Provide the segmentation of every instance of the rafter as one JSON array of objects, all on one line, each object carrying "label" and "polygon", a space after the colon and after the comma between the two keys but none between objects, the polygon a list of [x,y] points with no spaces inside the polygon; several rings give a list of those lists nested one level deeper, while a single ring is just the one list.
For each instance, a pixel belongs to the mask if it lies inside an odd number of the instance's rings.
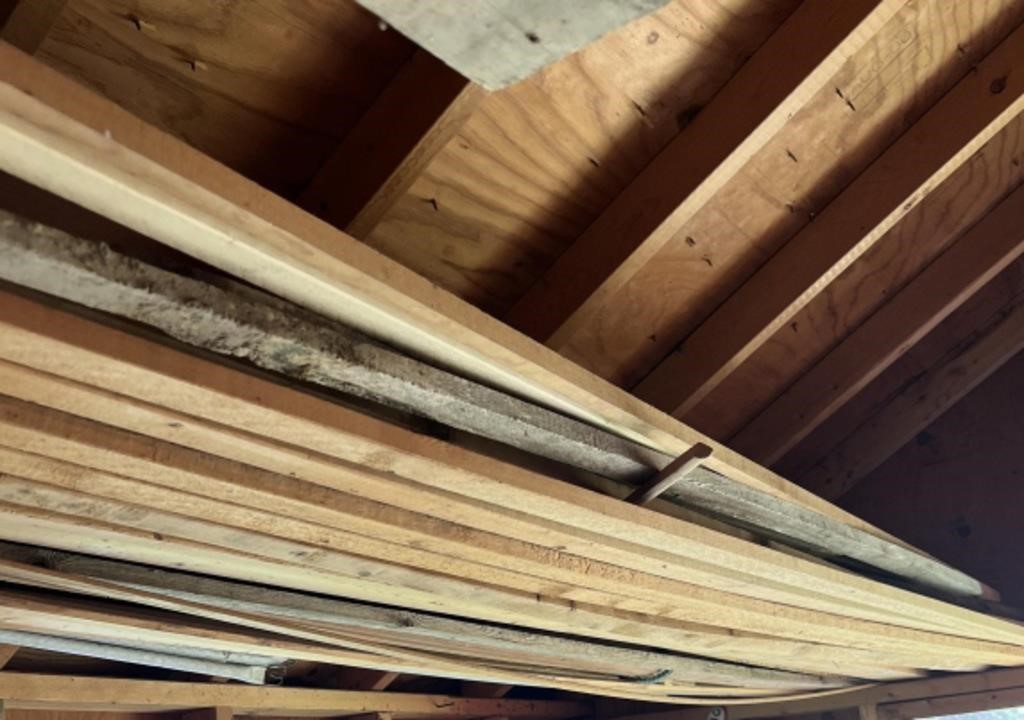
[{"label": "rafter", "polygon": [[1024,203],[1024,188],[1018,188],[926,268],[908,285],[844,340],[752,422],[733,438],[730,444],[739,451],[765,464],[772,465],[801,441],[970,297],[1024,252],[1024,228],[1020,223],[1020,209]]},{"label": "rafter", "polygon": [[966,340],[958,350],[946,356],[926,373],[909,383],[871,418],[815,465],[801,480],[804,485],[821,496],[834,500],[848,492],[873,470],[878,467],[921,431],[1024,348],[1024,305],[1016,296],[999,311],[992,324],[983,334]]},{"label": "rafter", "polygon": [[455,135],[486,94],[481,87],[469,81],[424,50],[417,50],[340,144],[302,194],[300,204],[311,212],[358,238],[366,238],[438,153]]},{"label": "rafter", "polygon": [[699,114],[690,125],[651,162],[509,312],[505,320],[522,331],[558,350],[582,327],[586,325],[675,234],[702,207],[772,138],[785,122],[811,98],[905,3],[901,0],[860,0],[842,3],[804,3]]},{"label": "rafter", "polygon": [[1024,109],[1024,77],[1015,71],[1024,60],[1024,28],[1018,28],[952,89],[801,232],[794,237],[732,295],[634,389],[638,396],[682,419],[847,268],[853,264],[932,191]]}]

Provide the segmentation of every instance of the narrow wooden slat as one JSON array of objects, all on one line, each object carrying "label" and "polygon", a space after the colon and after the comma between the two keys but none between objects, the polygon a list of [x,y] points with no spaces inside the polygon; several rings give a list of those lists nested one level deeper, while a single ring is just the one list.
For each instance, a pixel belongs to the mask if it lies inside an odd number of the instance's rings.
[{"label": "narrow wooden slat", "polygon": [[885,235],[892,227],[1024,109],[1024,78],[1014,70],[1024,61],[1024,29],[1019,27],[851,184],[844,192],[765,264],[635,388],[637,395],[683,419],[692,409],[848,267]]},{"label": "narrow wooden slat", "polygon": [[903,5],[902,1],[859,0],[840,4],[808,3],[801,6],[696,116],[693,122],[644,169],[505,317],[510,324],[557,349],[563,347],[581,327],[587,325],[642,266],[673,238],[677,231],[769,141],[782,125],[838,71]]},{"label": "narrow wooden slat", "polygon": [[418,49],[326,162],[300,198],[300,204],[309,211],[358,238],[366,238],[434,157],[454,136],[485,95],[483,89],[466,79],[424,50]]},{"label": "narrow wooden slat", "polygon": [[2,673],[0,677],[0,697],[7,698],[8,708],[37,707],[123,711],[132,708],[173,711],[201,707],[232,707],[236,714],[272,714],[282,716],[306,715],[316,717],[326,717],[372,711],[427,717],[476,717],[505,714],[523,718],[566,718],[588,714],[591,710],[586,702],[464,698],[441,695],[256,687],[202,683],[170,682],[84,677]]},{"label": "narrow wooden slat", "polygon": [[1005,309],[1005,314],[981,337],[970,342],[911,383],[889,401],[871,418],[810,469],[801,479],[805,485],[824,497],[837,498],[842,496],[932,422],[1024,348],[1024,307],[1017,303]]},{"label": "narrow wooden slat", "polygon": [[305,306],[446,366],[648,445],[674,457],[700,441],[713,446],[710,469],[893,542],[898,541],[645,405],[391,262],[347,236],[145,124],[8,46],[0,46],[0,155],[2,169]]},{"label": "narrow wooden slat", "polygon": [[926,268],[909,284],[852,333],[733,439],[730,444],[739,451],[765,464],[773,464],[808,435],[838,408],[886,369],[909,348],[1024,252],[1024,229],[1020,225],[1021,209],[1024,204],[1024,187],[1013,192]]}]

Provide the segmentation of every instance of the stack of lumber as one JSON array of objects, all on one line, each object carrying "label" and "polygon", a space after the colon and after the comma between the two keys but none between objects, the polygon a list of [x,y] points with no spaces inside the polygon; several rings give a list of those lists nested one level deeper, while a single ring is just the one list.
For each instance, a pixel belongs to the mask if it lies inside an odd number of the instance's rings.
[{"label": "stack of lumber", "polygon": [[[686,703],[722,702],[845,690],[864,682],[918,677],[924,672],[1024,666],[1024,629],[1014,623],[843,569],[812,555],[761,543],[747,532],[667,514],[562,481],[545,471],[428,436],[318,387],[231,360],[20,287],[0,289],[0,539],[14,544],[1,556],[0,630],[104,643],[134,634],[157,646],[313,661]],[[814,552],[842,540],[854,558],[909,578],[963,598],[984,595],[981,584],[932,560],[607,385],[290,206],[5,47],[0,47],[0,168],[243,280],[443,368],[619,436],[670,459],[703,442],[713,451],[704,466],[718,487],[741,489],[712,509],[722,522],[747,526],[762,501],[759,531],[770,532],[773,511],[788,542]],[[62,551],[37,567],[30,555],[38,547]]]},{"label": "stack of lumber", "polygon": [[[700,700],[694,686],[713,687],[715,699],[916,676],[923,670],[963,670],[1024,664],[1024,631],[1016,625],[584,490],[404,429],[337,403],[12,293],[0,295],[0,536],[8,540],[427,612],[669,652],[677,666],[650,678],[628,665],[599,679],[575,678],[577,670],[551,668],[539,655],[517,661],[536,685],[584,686],[609,694]],[[49,604],[15,592],[0,596],[5,618],[14,630],[82,632],[67,617],[105,624],[109,633],[138,621],[129,613],[96,619],[92,605]],[[507,679],[507,660],[487,659],[471,643],[463,656],[454,645],[432,653],[433,671],[457,673],[469,663],[487,669],[486,677]],[[353,657],[351,650],[389,655],[346,632],[335,662],[382,663]],[[309,650],[275,643],[275,652],[308,659]],[[419,649],[395,668],[428,661]],[[718,661],[687,667],[686,655]],[[454,668],[437,655],[457,657]],[[254,644],[231,647],[252,653]]]}]

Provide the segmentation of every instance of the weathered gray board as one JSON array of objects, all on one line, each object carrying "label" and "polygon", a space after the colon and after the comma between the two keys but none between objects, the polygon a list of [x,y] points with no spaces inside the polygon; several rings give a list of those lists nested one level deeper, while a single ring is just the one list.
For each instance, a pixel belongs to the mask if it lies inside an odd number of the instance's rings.
[{"label": "weathered gray board", "polygon": [[[157,328],[180,341],[217,353],[242,358],[262,368],[389,406],[623,483],[620,498],[675,459],[607,432],[407,357],[352,330],[249,288],[228,291],[170,273],[118,254],[103,245],[80,239],[0,211],[0,279]],[[701,466],[662,495],[666,499],[752,529],[762,535],[826,558],[848,558],[907,580],[916,586],[956,597],[980,597],[980,582],[931,558],[730,479]]]},{"label": "weathered gray board", "polygon": [[[70,580],[88,578],[116,585],[127,590],[140,591],[137,602],[146,603],[147,593],[242,613],[331,626],[340,630],[355,629],[385,634],[389,643],[422,641],[442,645],[454,642],[481,648],[481,655],[489,651],[527,651],[555,667],[568,661],[588,666],[603,665],[622,679],[635,678],[639,683],[652,676],[665,675],[674,681],[747,686],[768,689],[817,689],[842,686],[842,680],[732,664],[660,651],[587,640],[579,640],[548,633],[521,630],[418,612],[276,589],[64,552],[0,541],[0,560],[55,571]],[[0,579],[41,588],[66,589],[58,580],[40,572],[37,582],[27,580],[24,574],[9,578],[0,563]]]},{"label": "weathered gray board", "polygon": [[489,90],[497,90],[524,79],[546,66],[578,50],[609,32],[666,4],[668,0],[356,0],[385,22],[469,79]]}]

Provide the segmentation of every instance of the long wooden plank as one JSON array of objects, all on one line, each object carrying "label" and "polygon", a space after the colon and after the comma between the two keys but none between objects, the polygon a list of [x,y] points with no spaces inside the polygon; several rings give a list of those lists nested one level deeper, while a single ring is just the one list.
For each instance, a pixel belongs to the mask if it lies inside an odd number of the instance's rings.
[{"label": "long wooden plank", "polygon": [[[338,630],[361,631],[395,645],[420,647],[420,643],[452,651],[461,648],[482,660],[492,657],[533,657],[555,667],[564,662],[565,666],[624,676],[653,676],[668,668],[674,679],[720,685],[730,683],[758,689],[792,689],[804,682],[799,676],[672,655],[608,644],[595,644],[558,636],[486,625],[405,610],[399,611],[333,599],[162,570],[108,560],[4,543],[0,550],[0,575],[14,582],[27,582],[37,586],[110,597],[190,613],[190,603],[199,603],[205,608],[233,610],[240,614],[278,617],[318,624]],[[806,687],[820,687],[831,684],[825,679],[807,678]],[[163,604],[166,599],[186,601],[168,605]],[[203,616],[223,619],[217,614]]]},{"label": "long wooden plank", "polygon": [[1024,204],[1024,187],[1013,192],[869,319],[852,333],[733,439],[731,443],[737,450],[765,464],[772,465],[823,422],[838,408],[880,374],[909,348],[1024,252],[1024,229],[1020,227],[1021,208]]},{"label": "long wooden plank", "polygon": [[207,707],[231,707],[236,714],[327,717],[370,711],[392,712],[417,717],[464,717],[507,716],[527,718],[566,718],[580,716],[592,711],[586,702],[494,699],[398,693],[256,687],[219,684],[131,680],[66,676],[2,673],[0,677],[0,694],[12,709],[38,707],[124,711],[134,708],[165,711],[186,710]]},{"label": "long wooden plank", "polygon": [[713,197],[834,74],[890,19],[905,2],[858,1],[839,4],[804,3],[713,98],[686,129],[649,164],[506,315],[508,323],[559,350],[581,327],[586,326],[630,279],[671,240],[688,219]]},{"label": "long wooden plank", "polygon": [[1024,306],[1017,302],[1004,309],[1005,315],[996,319],[993,326],[986,329],[981,337],[969,340],[965,345],[909,384],[893,397],[870,419],[833,449],[803,476],[802,482],[824,497],[837,498],[848,492],[901,447],[1024,348]]},{"label": "long wooden plank", "polygon": [[835,279],[883,237],[891,228],[1024,109],[1024,78],[1014,71],[1024,60],[1024,29],[1019,27],[851,184],[846,190],[739,288],[671,354],[634,389],[637,395],[682,418]]},{"label": "long wooden plank", "polygon": [[[136,424],[146,408],[122,401],[100,415],[106,423],[128,423],[130,429],[164,437],[169,426],[174,427],[174,441],[279,471],[286,474],[299,468],[302,477],[337,487],[337,469],[321,471],[308,459],[282,448],[269,449],[242,434],[196,426],[195,413],[200,412],[216,422],[240,422],[273,438],[291,438],[319,452],[342,453],[350,460],[392,470],[445,490],[488,503],[500,503],[538,517],[522,527],[522,538],[586,555],[599,548],[617,563],[633,563],[650,554],[687,567],[687,577],[713,584],[729,566],[736,570],[725,588],[748,591],[754,598],[778,589],[780,579],[793,578],[792,587],[815,588],[798,603],[806,605],[822,592],[837,599],[905,614],[908,624],[934,618],[941,628],[955,609],[815,564],[790,558],[675,521],[496,463],[396,430],[326,403],[167,351],[157,350],[148,343],[8,297],[2,306],[11,310],[4,329],[4,356],[19,362],[51,364],[49,368],[94,384],[109,385],[181,408],[178,413]],[[74,387],[63,387],[44,398],[34,394],[47,384],[22,380],[5,384],[5,391],[84,415],[95,415],[101,408],[92,400],[76,400]],[[389,436],[410,444],[398,454],[356,438],[350,431],[360,426],[377,442]],[[1012,628],[975,613],[956,611],[967,625],[981,624],[999,636]],[[224,383],[215,401],[194,385],[201,376],[204,384]],[[63,340],[45,343],[35,330],[48,327]],[[395,502],[395,493],[384,484],[379,497],[383,502]],[[143,372],[141,368],[155,361],[164,365],[162,373]],[[426,460],[424,454],[446,456],[444,468]],[[258,408],[238,403],[243,396],[258,397]],[[293,415],[307,405],[313,424]],[[432,503],[430,512],[446,517],[443,503]],[[511,517],[504,522],[503,532],[518,532]],[[363,494],[375,485],[368,475],[361,484]],[[34,329],[27,334],[14,328],[23,324]],[[456,522],[466,522],[466,513],[450,518]],[[286,413],[265,414],[275,405]],[[565,532],[566,523],[578,523],[570,534]],[[489,479],[492,475],[502,477],[500,485]],[[76,408],[65,403],[89,402]],[[601,527],[600,538],[589,531]],[[715,566],[702,564],[714,556]],[[337,429],[328,431],[324,423],[331,423]],[[429,502],[429,497],[420,497],[415,502]]]},{"label": "long wooden plank", "polygon": [[[458,535],[469,547],[444,539],[445,525],[428,523],[410,514],[400,514],[387,524],[365,522],[372,513],[361,508],[358,499],[327,496],[296,506],[295,516],[319,523],[316,531],[319,539],[305,541],[442,572],[458,573],[458,577],[514,587],[524,592],[553,593],[555,585],[521,585],[516,577],[494,573],[493,566],[536,575],[550,582],[585,588],[566,596],[590,604],[615,606],[681,620],[696,633],[700,622],[712,627],[720,623],[735,634],[746,631],[865,649],[885,649],[892,661],[916,662],[924,667],[936,662],[943,669],[951,669],[939,648],[955,649],[958,657],[996,664],[1021,662],[1024,656],[1010,647],[964,641],[946,636],[851,621],[840,616],[808,613],[765,603],[753,603],[740,597],[711,593],[699,587],[634,575],[624,577],[614,567],[590,560],[585,578],[571,573],[572,567],[558,556],[540,555],[534,563],[524,562],[533,548],[457,527]],[[92,495],[116,498],[131,497],[135,503],[181,512],[169,495],[98,473],[85,473],[64,465],[9,452],[0,452],[0,468],[11,474],[70,489],[85,489]],[[102,441],[81,421],[63,432],[86,446],[84,454],[66,454],[68,442],[52,435],[41,436],[36,444],[15,426],[5,424],[6,441],[34,452],[49,452],[82,465],[106,464],[102,459],[90,461],[90,454],[103,455],[105,447],[91,444]],[[260,515],[258,508],[273,506],[282,514],[301,496],[297,491],[290,499],[281,491],[258,494],[247,500],[243,491],[219,498],[257,509],[240,518],[236,527],[260,528],[276,534],[287,533],[287,524]],[[167,457],[172,453],[158,448],[140,448],[135,463],[107,467],[124,475],[144,475],[148,482],[159,483],[176,473],[164,463],[149,473],[139,466],[138,457]],[[364,538],[348,536],[352,531],[371,537],[375,533],[382,539],[407,542],[414,552],[401,544],[375,551]],[[209,512],[196,515],[229,523],[240,513],[230,506],[210,507]],[[184,491],[197,484],[211,489],[224,484],[214,476],[196,476],[178,485]],[[10,417],[12,409],[25,420],[33,414],[30,408],[15,409],[5,406],[4,416]],[[431,564],[423,549],[443,553],[443,564]],[[458,557],[489,563],[491,567],[479,568],[471,564],[457,565]],[[324,537],[349,538],[343,545],[327,544]],[[18,496],[0,490],[0,496],[16,501]],[[675,608],[666,614],[658,603]],[[638,591],[627,605],[633,585]],[[377,517],[385,521],[389,513],[377,513]],[[201,492],[213,501],[219,495]]]},{"label": "long wooden plank", "polygon": [[[865,704],[875,704],[883,708],[888,704],[898,705],[928,698],[954,697],[979,693],[1024,688],[1024,670],[1016,668],[992,670],[978,673],[954,675],[883,684],[801,700],[765,701],[757,704],[728,706],[727,711],[729,717],[739,720],[806,716],[846,708],[855,708]],[[706,720],[708,711],[696,709],[632,713],[616,716],[618,720]]]},{"label": "long wooden plank", "polygon": [[394,204],[408,189],[433,158],[454,136],[485,95],[482,89],[446,66],[424,50],[417,50],[352,129],[303,192],[299,202],[302,207],[358,238],[366,238]]},{"label": "long wooden plank", "polygon": [[[147,412],[137,404],[128,404],[115,396],[104,397],[95,393],[83,393],[81,387],[25,372],[4,363],[0,368],[4,389],[10,393],[15,387],[34,388],[34,393],[21,393],[36,402],[96,416],[115,423],[129,415],[132,421],[126,425],[133,430],[154,436],[170,426],[190,430],[176,439],[179,444],[197,445],[192,438],[206,438],[198,447],[263,465],[283,474],[293,475],[368,498],[488,531],[500,528],[504,535],[533,543],[539,543],[559,553],[571,552],[591,557],[604,557],[621,567],[650,572],[659,576],[715,586],[721,581],[712,568],[703,563],[686,562],[679,568],[680,558],[650,546],[641,549],[628,545],[617,545],[594,533],[569,533],[564,526],[517,517],[479,504],[466,504],[464,498],[448,493],[435,497],[412,484],[404,484],[400,492],[395,492],[393,482],[383,486],[374,475],[352,476],[350,472],[336,466],[312,463],[301,454],[277,449],[272,453],[244,436],[229,433],[217,442],[217,426],[196,426],[194,419],[180,415]],[[831,611],[840,605],[843,612],[852,616],[888,622],[900,606],[891,604],[879,609],[824,594],[809,593],[764,577],[733,575],[726,587],[731,591],[743,590],[750,595],[798,606]],[[900,617],[901,622],[927,629],[947,629],[950,619],[946,613],[933,617],[916,606],[916,616],[909,608]],[[48,385],[52,385],[52,392],[40,393]],[[274,462],[267,463],[263,457],[274,458]],[[341,482],[351,476],[354,482]],[[23,437],[21,445],[30,441]]]},{"label": "long wooden plank", "polygon": [[[674,460],[624,439],[406,357],[359,334],[299,313],[298,309],[256,292],[231,292],[166,272],[59,232],[0,212],[0,279],[152,326],[191,345],[244,359],[263,368],[428,417],[443,424],[498,441],[526,451],[625,482],[627,487],[608,493],[622,497],[635,482]],[[929,587],[971,594],[976,584],[940,564],[928,562],[917,554],[701,468],[666,494],[678,502],[751,527],[828,556],[847,557]]]},{"label": "long wooden plank", "polygon": [[305,306],[446,366],[638,441],[674,457],[699,441],[715,448],[709,466],[720,473],[882,537],[888,536],[660,413],[391,262],[342,233],[150,127],[8,46],[0,46],[0,161],[2,169]]}]

